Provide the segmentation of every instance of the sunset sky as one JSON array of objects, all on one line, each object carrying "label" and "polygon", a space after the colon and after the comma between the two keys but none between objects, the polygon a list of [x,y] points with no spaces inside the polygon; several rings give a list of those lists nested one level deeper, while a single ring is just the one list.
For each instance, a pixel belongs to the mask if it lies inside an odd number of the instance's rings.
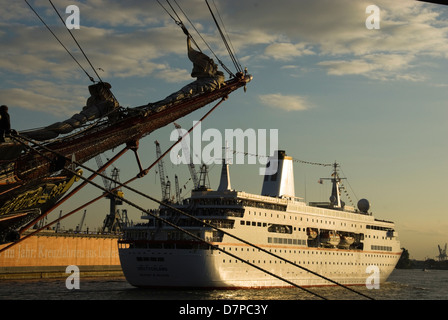
[{"label": "sunset sky", "polygon": [[[224,133],[225,129],[278,129],[279,148],[295,159],[318,163],[340,163],[345,186],[354,204],[362,197],[370,200],[375,217],[395,222],[402,246],[409,250],[412,259],[434,258],[438,254],[437,245],[448,243],[448,210],[445,202],[448,195],[448,77],[448,7],[408,0],[385,1],[322,0],[304,1],[233,0],[223,1],[214,0],[209,3],[219,14],[239,61],[254,78],[244,93],[242,89],[235,93],[202,124],[202,129],[215,128]],[[66,7],[75,4],[80,9],[80,29],[71,30],[101,78],[112,85],[112,90],[123,107],[133,107],[160,100],[194,80],[190,75],[192,65],[186,54],[186,36],[155,0],[92,0],[78,1],[52,0],[62,16],[67,19]],[[83,108],[89,95],[90,80],[49,32],[24,1],[2,1],[0,8],[0,104],[8,104],[13,128],[22,130],[46,126],[69,118]],[[215,53],[230,69],[234,69],[206,5],[203,0],[176,0],[180,6]],[[332,168],[295,162],[296,195],[311,201],[327,201],[331,190],[328,183],[321,185],[316,181],[330,175]],[[28,0],[91,76],[96,76],[47,0]],[[231,168],[232,188],[260,194],[262,178],[258,173],[261,164],[233,164]],[[141,141],[139,153],[144,166],[148,166],[156,159],[155,140],[166,150],[171,144],[169,137],[175,126],[170,125],[153,133]],[[174,174],[179,175],[184,197],[192,187],[187,166],[172,163],[168,157],[163,162],[174,187]],[[156,169],[131,186],[157,198],[161,197],[159,178]],[[87,223],[91,229],[101,225],[109,207],[105,199],[87,209]],[[120,170],[120,181],[136,176],[138,168],[133,154],[128,154],[115,164]],[[61,209],[66,212],[102,192],[89,187]],[[216,59],[176,5],[171,1],[178,14],[203,51]],[[380,11],[379,29],[367,29],[368,5],[376,5]],[[207,107],[177,121],[186,130],[211,107]],[[158,205],[124,190],[126,197],[144,207],[154,208]],[[210,165],[210,179],[213,189],[219,184],[220,166]],[[81,217],[80,213],[61,223],[69,228],[78,224]],[[141,213],[129,206],[128,213],[131,220],[138,221]],[[108,151],[103,156],[103,162],[115,153]],[[87,165],[96,169],[96,161],[90,161]],[[169,9],[165,1],[159,1]]]}]

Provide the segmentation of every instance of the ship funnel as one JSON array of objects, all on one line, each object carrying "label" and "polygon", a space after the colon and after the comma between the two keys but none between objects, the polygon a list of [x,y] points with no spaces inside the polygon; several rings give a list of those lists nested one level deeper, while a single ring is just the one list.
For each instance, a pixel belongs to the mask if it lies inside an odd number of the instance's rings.
[{"label": "ship funnel", "polygon": [[289,197],[295,197],[294,179],[293,168],[293,161],[292,157],[286,156],[286,152],[280,150],[275,152],[273,157],[270,157],[267,166],[268,167],[278,168],[275,173],[271,174],[270,170],[266,170],[261,194],[263,195],[275,197],[280,197],[284,196]]},{"label": "ship funnel", "polygon": [[230,176],[229,171],[229,166],[226,160],[224,159],[223,158],[223,162],[221,174],[220,183],[218,188],[217,191],[222,191],[231,190]]}]

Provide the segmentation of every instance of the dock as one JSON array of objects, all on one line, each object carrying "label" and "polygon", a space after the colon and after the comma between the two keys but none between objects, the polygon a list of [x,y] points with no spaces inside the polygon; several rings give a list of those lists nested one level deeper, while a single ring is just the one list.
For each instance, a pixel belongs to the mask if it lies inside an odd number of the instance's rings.
[{"label": "dock", "polygon": [[[0,280],[60,278],[65,278],[69,275],[66,271],[67,266],[74,265],[79,268],[81,277],[106,277],[123,276],[118,254],[117,240],[119,236],[115,234],[94,234],[90,233],[56,232],[49,230],[38,233],[0,253]],[[8,245],[1,245],[1,249]]]}]

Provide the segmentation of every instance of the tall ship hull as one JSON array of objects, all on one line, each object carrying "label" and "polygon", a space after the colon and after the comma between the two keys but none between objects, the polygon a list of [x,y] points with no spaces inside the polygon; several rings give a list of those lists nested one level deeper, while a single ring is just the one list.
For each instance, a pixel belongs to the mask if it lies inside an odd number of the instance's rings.
[{"label": "tall ship hull", "polygon": [[[223,171],[220,187],[217,191],[206,189],[192,191],[192,196],[181,204],[174,204],[143,216],[149,222],[128,229],[119,241],[119,255],[124,275],[130,284],[139,287],[247,288],[288,287],[293,284],[299,286],[358,285],[384,282],[393,270],[401,254],[400,244],[393,222],[376,219],[371,215],[363,202],[355,209],[341,204],[338,192],[333,194],[329,203],[306,203],[293,195],[292,179],[265,178],[261,195],[251,194],[230,189],[230,182],[222,183],[229,176]],[[292,160],[283,153],[278,153],[279,171],[277,176],[284,177],[292,173]],[[338,179],[334,178],[335,190],[338,190]],[[188,214],[183,216],[176,209]]]}]

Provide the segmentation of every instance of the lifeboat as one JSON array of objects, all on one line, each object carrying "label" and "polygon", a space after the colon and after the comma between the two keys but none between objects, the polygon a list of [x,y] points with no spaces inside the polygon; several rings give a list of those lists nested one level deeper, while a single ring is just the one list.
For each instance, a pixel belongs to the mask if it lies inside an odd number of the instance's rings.
[{"label": "lifeboat", "polygon": [[315,229],[307,228],[307,232],[308,240],[314,240],[317,236],[317,231]]},{"label": "lifeboat", "polygon": [[323,231],[320,236],[320,241],[322,246],[327,247],[336,247],[340,242],[341,238],[339,234],[338,234],[334,231]]},{"label": "lifeboat", "polygon": [[347,249],[354,243],[355,239],[353,236],[349,235],[341,235],[340,239],[340,243],[338,244],[338,248],[339,247],[343,249]]}]

